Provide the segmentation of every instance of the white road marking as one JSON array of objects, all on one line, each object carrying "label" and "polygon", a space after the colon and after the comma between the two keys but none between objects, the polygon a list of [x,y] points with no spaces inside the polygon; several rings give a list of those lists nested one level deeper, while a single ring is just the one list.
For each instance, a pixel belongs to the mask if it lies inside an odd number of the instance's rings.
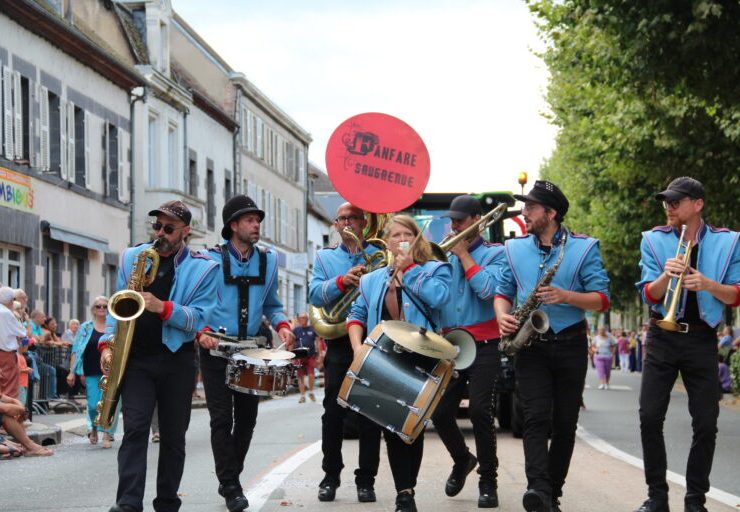
[{"label": "white road marking", "polygon": [[[604,440],[586,430],[580,425],[578,425],[576,434],[581,439],[597,450],[612,457],[627,463],[640,469],[644,469],[643,460],[618,449]],[[734,508],[740,507],[740,497],[713,487],[710,487],[707,497]],[[684,476],[669,470],[666,475],[668,481],[686,487],[686,481]]]},{"label": "white road marking", "polygon": [[287,459],[268,473],[254,486],[250,488],[249,492],[250,510],[259,511],[269,499],[270,495],[281,485],[283,481],[301,465],[321,451],[321,440],[309,445]]}]

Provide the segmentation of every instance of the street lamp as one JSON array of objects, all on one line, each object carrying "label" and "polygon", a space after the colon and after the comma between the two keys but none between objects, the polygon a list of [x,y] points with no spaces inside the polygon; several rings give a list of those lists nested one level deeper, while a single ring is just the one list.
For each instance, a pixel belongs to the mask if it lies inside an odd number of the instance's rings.
[{"label": "street lamp", "polygon": [[521,185],[522,195],[524,195],[524,186],[526,185],[528,180],[528,176],[527,172],[520,172],[518,175],[518,183]]}]

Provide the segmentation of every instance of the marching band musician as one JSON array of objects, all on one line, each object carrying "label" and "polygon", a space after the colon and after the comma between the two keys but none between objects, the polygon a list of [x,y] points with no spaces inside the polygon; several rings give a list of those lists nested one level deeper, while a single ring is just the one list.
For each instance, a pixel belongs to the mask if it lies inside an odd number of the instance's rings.
[{"label": "marching band musician", "polygon": [[[514,302],[521,305],[533,292],[542,304],[541,310],[549,316],[550,329],[529,346],[520,349],[515,362],[519,397],[523,406],[525,470],[529,486],[523,497],[523,508],[528,511],[560,511],[559,502],[572,455],[582,392],[586,377],[588,344],[585,310],[605,311],[609,308],[608,277],[604,269],[596,239],[567,232],[565,246],[561,244],[565,230],[561,223],[569,208],[568,200],[558,187],[547,181],[538,180],[528,195],[513,195],[524,204],[522,212],[529,235],[506,241],[505,247],[506,263],[502,268],[494,305],[502,336],[515,333],[519,327],[518,319],[510,313]],[[564,248],[563,258],[550,284],[536,289],[541,277],[557,260]],[[548,450],[548,434],[551,428],[552,434]]]},{"label": "marching band musician", "polygon": [[[640,423],[648,497],[637,512],[668,512],[668,486],[666,480],[666,455],[663,426],[672,388],[680,371],[689,399],[689,411],[692,418],[693,437],[686,472],[685,512],[705,512],[705,495],[710,489],[709,477],[715,447],[719,409],[716,397],[718,385],[716,327],[722,321],[725,306],[736,307],[740,304],[740,251],[739,234],[728,229],[709,226],[702,219],[705,193],[702,183],[690,177],[678,177],[654,197],[664,205],[668,225],[656,227],[643,233],[641,245],[641,279],[636,285],[644,301],[651,306],[651,316],[639,403]],[[668,314],[662,302],[669,289],[669,282],[683,274],[681,288],[671,290],[679,305],[675,316],[681,328],[676,333],[662,329],[657,322]],[[684,240],[693,242],[687,264],[676,253],[678,234],[684,224],[686,228]]]},{"label": "marching band musician", "polygon": [[[188,250],[185,241],[190,231],[191,213],[182,201],[168,201],[148,214],[157,218],[152,226],[158,241],[159,264],[155,279],[142,293],[146,310],[136,319],[130,355],[121,387],[124,435],[118,454],[118,470],[119,478],[116,503],[109,512],[142,512],[146,477],[148,436],[155,404],[159,407],[161,440],[157,476],[157,490],[153,505],[155,511],[170,512],[179,510],[181,503],[178,493],[185,460],[185,436],[190,420],[193,382],[195,378],[194,339],[197,332],[204,326],[216,292],[218,264],[202,254]],[[118,290],[127,288],[132,271],[140,253],[153,245],[145,243],[125,250],[122,255],[118,275]],[[111,360],[112,352],[108,346],[116,329],[116,322],[109,313],[105,332],[99,342],[103,372]]]},{"label": "marching band musician", "polygon": [[[363,233],[366,223],[364,212],[350,203],[344,203],[337,208],[334,227],[341,237],[341,244],[317,251],[312,277],[309,283],[309,302],[315,307],[329,307],[357,284],[366,264],[362,254],[373,255],[379,248],[364,241]],[[352,349],[348,335],[325,341],[326,349],[324,360],[325,380],[324,413],[322,417],[322,468],[325,474],[319,486],[318,499],[322,501],[333,501],[340,482],[340,473],[344,466],[341,451],[343,440],[343,422],[348,410],[336,403],[343,379],[352,361]],[[358,415],[359,443],[359,467],[355,471],[358,500],[362,502],[376,502],[374,484],[379,464],[380,428],[364,416]],[[362,244],[359,248],[354,238],[343,231],[348,226]]]},{"label": "marching band musician", "polygon": [[[479,462],[479,508],[498,507],[496,439],[493,422],[494,408],[494,377],[500,372],[500,357],[498,348],[499,330],[491,302],[495,294],[496,275],[504,257],[502,245],[486,243],[477,231],[472,236],[455,244],[450,250],[449,262],[452,268],[452,293],[456,296],[442,307],[442,324],[447,328],[462,327],[476,339],[476,359],[468,369],[459,371],[459,376],[451,380],[433,416],[433,424],[455,463],[445,486],[447,496],[456,496],[462,490],[467,476]],[[443,216],[450,218],[453,232],[458,233],[481,220],[481,201],[470,195],[460,195],[452,200],[449,211]],[[467,383],[469,393],[469,411],[474,433],[477,457],[470,453],[456,420],[458,408]]]},{"label": "marching band musician", "polygon": [[[431,249],[428,242],[422,238],[415,240],[420,230],[413,218],[405,215],[396,215],[387,223],[385,238],[388,248],[394,257],[393,268],[380,268],[361,277],[359,285],[361,293],[354,303],[347,321],[349,335],[353,351],[357,352],[362,345],[365,332],[370,332],[383,320],[402,320],[426,329],[434,330],[427,317],[440,326],[440,308],[450,297],[451,268],[449,264],[431,260]],[[395,511],[400,512],[416,512],[414,493],[423,453],[423,431],[412,444],[408,445],[396,434],[384,430],[389,461],[397,493]],[[416,242],[409,250],[403,250],[401,244]],[[414,294],[413,301],[408,296],[409,292]],[[424,307],[426,311],[419,310],[419,306]]]},{"label": "marching band musician", "polygon": [[211,348],[217,353],[218,339],[208,335],[207,331],[225,330],[224,334],[241,339],[257,335],[264,314],[276,330],[283,344],[292,345],[294,337],[277,292],[277,257],[275,253],[257,246],[260,235],[260,226],[265,214],[252,199],[244,195],[237,195],[227,201],[222,212],[223,226],[221,235],[226,242],[207,250],[208,256],[221,264],[222,273],[217,284],[218,305],[212,310],[207,327],[198,335],[200,364],[210,418],[211,442],[217,477],[219,481],[218,493],[224,497],[229,512],[242,511],[249,506],[239,480],[255,427],[260,396],[235,391],[226,386],[225,379],[228,358],[212,355]]}]

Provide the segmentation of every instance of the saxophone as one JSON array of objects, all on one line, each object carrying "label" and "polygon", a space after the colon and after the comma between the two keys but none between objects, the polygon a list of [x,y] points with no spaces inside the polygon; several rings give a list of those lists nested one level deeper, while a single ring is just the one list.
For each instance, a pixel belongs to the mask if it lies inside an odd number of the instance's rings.
[{"label": "saxophone", "polygon": [[546,313],[538,309],[541,303],[536,294],[537,290],[542,287],[550,285],[563,259],[568,235],[567,231],[563,228],[560,251],[556,263],[544,273],[528,297],[512,314],[520,324],[517,332],[501,337],[500,348],[506,355],[513,357],[521,348],[531,345],[538,335],[545,333],[549,328],[549,318]]},{"label": "saxophone", "polygon": [[[102,377],[99,384],[99,389],[103,392],[102,397],[96,408],[98,414],[95,421],[95,425],[104,429],[111,429],[120,396],[120,388],[124,375],[131,349],[136,319],[143,313],[145,306],[144,299],[140,292],[154,281],[159,264],[159,255],[156,250],[158,239],[151,247],[143,250],[138,256],[134,264],[127,288],[114,293],[109,300],[109,313],[117,322],[115,337],[108,344],[113,356],[102,364],[107,375]],[[148,272],[147,271],[147,261],[152,260]]]}]

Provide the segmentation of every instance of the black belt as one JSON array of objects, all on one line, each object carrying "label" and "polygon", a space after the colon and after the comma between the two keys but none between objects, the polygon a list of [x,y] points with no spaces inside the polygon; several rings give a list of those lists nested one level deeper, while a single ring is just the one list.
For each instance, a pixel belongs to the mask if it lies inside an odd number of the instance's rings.
[{"label": "black belt", "polygon": [[486,345],[489,344],[498,344],[500,340],[500,338],[491,338],[493,339],[475,340],[476,344]]},{"label": "black belt", "polygon": [[586,321],[583,320],[568,327],[557,333],[554,332],[551,327],[546,333],[539,335],[539,341],[544,342],[554,342],[570,340],[582,337],[586,335],[587,327]]},{"label": "black belt", "polygon": [[[710,326],[706,322],[693,323],[677,322],[679,326],[679,331],[669,331],[662,329],[667,332],[675,332],[679,334],[715,334],[715,329]],[[659,318],[651,317],[649,321],[651,325],[660,328],[658,324]]]}]

